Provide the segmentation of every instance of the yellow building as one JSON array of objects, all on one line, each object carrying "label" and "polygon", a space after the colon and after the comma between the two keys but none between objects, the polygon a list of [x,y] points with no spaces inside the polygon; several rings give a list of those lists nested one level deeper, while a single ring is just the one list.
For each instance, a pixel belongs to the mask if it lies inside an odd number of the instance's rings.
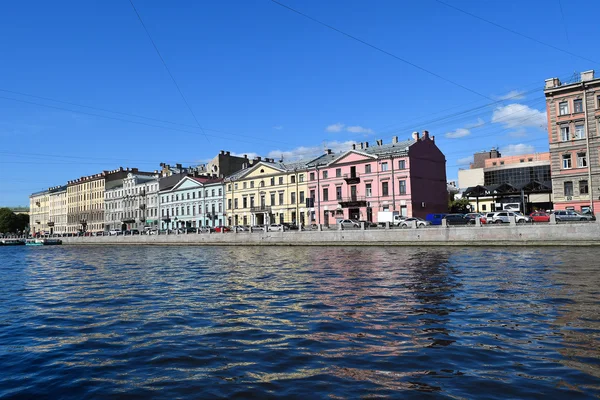
[{"label": "yellow building", "polygon": [[258,158],[251,162],[250,166],[231,175],[225,179],[226,211],[228,225],[263,225],[287,223],[298,224],[306,224],[308,216],[305,201],[307,194],[307,181],[306,162],[284,163],[268,159],[262,160]]},{"label": "yellow building", "polygon": [[67,233],[76,233],[80,231],[87,231],[96,232],[105,230],[104,217],[104,211],[105,191],[114,187],[121,185],[123,180],[130,173],[141,175],[153,175],[153,173],[147,172],[139,172],[137,168],[127,169],[120,167],[118,170],[107,171],[73,180],[68,182],[67,189]]},{"label": "yellow building", "polygon": [[50,204],[49,199],[49,193],[48,189],[43,191],[34,193],[30,195],[30,210],[29,219],[30,233],[33,235],[50,233],[49,227],[48,225],[50,220],[49,217]]}]

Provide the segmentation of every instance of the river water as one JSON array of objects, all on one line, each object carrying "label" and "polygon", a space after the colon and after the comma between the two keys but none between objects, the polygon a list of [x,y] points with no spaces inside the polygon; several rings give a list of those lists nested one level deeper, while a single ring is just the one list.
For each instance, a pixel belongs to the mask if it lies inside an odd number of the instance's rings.
[{"label": "river water", "polygon": [[300,398],[304,399],[377,397],[398,398],[592,398],[600,396],[600,248],[491,248],[197,247],[89,246],[23,247],[0,247],[0,398]]}]

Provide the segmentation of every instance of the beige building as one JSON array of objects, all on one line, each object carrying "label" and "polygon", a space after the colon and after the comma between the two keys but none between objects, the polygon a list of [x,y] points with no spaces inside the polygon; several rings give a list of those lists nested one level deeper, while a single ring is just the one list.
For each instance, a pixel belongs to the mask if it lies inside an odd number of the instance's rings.
[{"label": "beige building", "polygon": [[306,161],[293,162],[289,163],[277,162],[268,158],[263,161],[260,156],[249,162],[248,167],[230,176],[225,179],[225,186],[227,221],[227,225],[264,225],[285,223],[306,224],[308,219],[307,209],[305,207],[305,199],[307,195],[307,182]]},{"label": "beige building", "polygon": [[43,191],[37,192],[30,195],[30,206],[29,223],[31,235],[44,234],[50,233],[49,221],[50,223],[49,214],[50,206],[49,197],[49,193],[48,189]]},{"label": "beige building", "polygon": [[155,173],[145,172],[140,172],[137,168],[125,169],[121,167],[117,170],[107,171],[73,180],[68,182],[67,187],[67,232],[72,233],[89,231],[96,232],[104,230],[105,219],[104,217],[105,191],[113,188],[122,185],[123,180],[130,172],[137,175],[152,175]]},{"label": "beige building", "polygon": [[48,225],[50,234],[62,234],[67,233],[67,185],[49,188],[49,220]]}]

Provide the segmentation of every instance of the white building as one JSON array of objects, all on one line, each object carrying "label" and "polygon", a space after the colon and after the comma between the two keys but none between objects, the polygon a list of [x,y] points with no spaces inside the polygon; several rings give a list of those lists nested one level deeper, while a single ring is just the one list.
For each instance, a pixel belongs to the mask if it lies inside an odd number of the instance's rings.
[{"label": "white building", "polygon": [[49,190],[49,220],[48,225],[50,234],[62,234],[67,233],[67,213],[68,209],[67,202],[67,185],[52,187]]},{"label": "white building", "polygon": [[39,234],[42,235],[50,233],[49,218],[49,193],[48,189],[43,191],[37,192],[30,195],[30,212],[29,216],[30,221],[29,226],[31,235],[35,235]]},{"label": "white building", "polygon": [[225,219],[224,212],[224,189],[222,179],[205,176],[201,177],[186,176],[173,186],[160,191],[160,209],[161,229],[172,229],[186,227],[213,227],[222,225]]},{"label": "white building", "polygon": [[158,174],[152,176],[130,173],[123,179],[122,184],[106,191],[105,194],[105,230],[114,229],[136,229],[141,230],[147,227],[153,228],[158,226]]}]

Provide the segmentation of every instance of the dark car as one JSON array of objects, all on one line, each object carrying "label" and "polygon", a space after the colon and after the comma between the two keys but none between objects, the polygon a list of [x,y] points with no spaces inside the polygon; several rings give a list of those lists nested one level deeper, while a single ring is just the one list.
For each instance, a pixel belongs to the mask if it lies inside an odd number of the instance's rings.
[{"label": "dark car", "polygon": [[364,223],[365,227],[368,228],[377,227],[378,225],[376,223],[364,220],[360,220],[359,223]]},{"label": "dark car", "polygon": [[282,224],[285,228],[283,229],[292,230],[298,230],[298,225],[291,223],[284,223]]},{"label": "dark car", "polygon": [[431,222],[431,225],[441,225],[442,223],[442,219],[447,215],[443,213],[434,214],[436,213],[430,213],[432,214],[427,214],[425,220]]},{"label": "dark car", "polygon": [[446,224],[449,225],[463,225],[472,224],[475,222],[471,218],[467,217],[463,214],[446,214],[443,219],[446,220]]}]

